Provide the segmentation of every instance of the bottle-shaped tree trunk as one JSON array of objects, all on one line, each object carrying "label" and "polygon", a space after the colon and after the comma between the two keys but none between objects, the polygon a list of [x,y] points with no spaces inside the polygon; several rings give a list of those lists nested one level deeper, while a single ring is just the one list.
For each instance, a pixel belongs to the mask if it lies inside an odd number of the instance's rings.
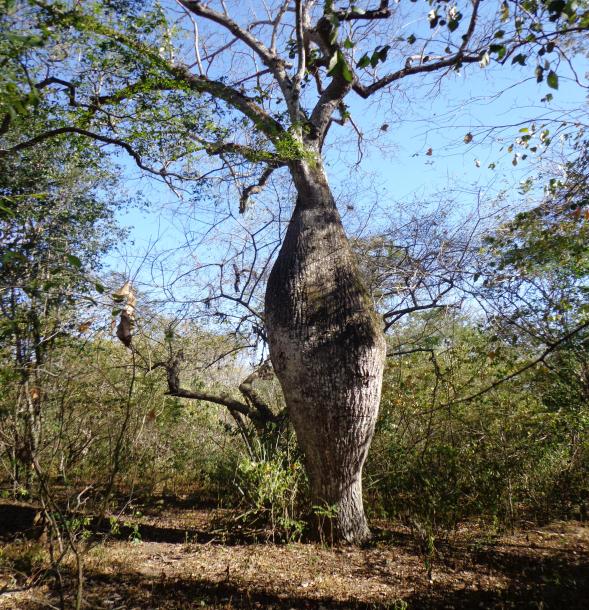
[{"label": "bottle-shaped tree trunk", "polygon": [[315,504],[324,508],[334,539],[355,543],[363,542],[370,535],[363,508],[362,493],[362,470],[372,438],[379,405],[385,352],[385,343],[380,322],[359,276],[355,258],[344,232],[339,215],[322,167],[299,161],[291,169],[298,195],[296,206],[281,249],[268,281],[265,306],[266,323],[273,365],[283,390],[287,406],[303,453]]}]

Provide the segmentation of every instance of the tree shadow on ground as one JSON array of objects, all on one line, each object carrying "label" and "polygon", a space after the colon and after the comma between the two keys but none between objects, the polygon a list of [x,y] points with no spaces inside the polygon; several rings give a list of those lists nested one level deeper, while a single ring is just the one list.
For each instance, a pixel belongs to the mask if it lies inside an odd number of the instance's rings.
[{"label": "tree shadow on ground", "polygon": [[[309,591],[301,595],[258,588],[251,582],[243,582],[229,574],[222,582],[201,578],[195,575],[148,577],[133,571],[109,574],[88,570],[84,591],[90,607],[102,600],[114,599],[119,607],[169,610],[199,608],[239,609],[270,608],[282,610],[315,608],[325,610],[379,610],[452,608],[465,610],[478,608],[493,609],[505,609],[586,610],[589,597],[589,559],[585,557],[575,564],[568,563],[562,558],[535,558],[514,556],[490,548],[459,560],[473,569],[472,559],[475,559],[474,568],[508,577],[508,586],[496,589],[485,588],[479,583],[454,583],[453,588],[441,582],[419,587],[417,578],[412,583],[417,585],[413,593],[400,599],[392,597],[383,601],[367,601],[354,599],[354,590],[342,591],[338,598],[313,596]],[[405,591],[409,575],[396,580],[383,570],[377,577]],[[367,564],[367,572],[374,577],[375,573]]]},{"label": "tree shadow on ground", "polygon": [[[450,591],[434,586],[425,591],[418,591],[410,599],[406,599],[412,608],[453,608],[457,609],[482,608],[498,609],[509,608],[524,608],[564,610],[586,610],[589,606],[589,556],[585,555],[580,561],[574,563],[565,555],[547,557],[519,555],[491,548],[464,555],[462,558],[451,557],[448,563],[455,569],[469,569],[480,574],[497,575],[508,578],[510,584],[505,588],[490,589],[477,586]],[[448,566],[442,565],[437,568],[442,571]]]},{"label": "tree shadow on ground", "polygon": [[[573,547],[546,546],[534,540],[529,548],[523,536],[520,544],[469,540],[443,541],[438,544],[439,553],[434,561],[434,581],[430,584],[425,576],[418,541],[406,531],[380,531],[365,551],[353,550],[359,565],[352,578],[330,597],[320,597],[309,588],[299,593],[295,585],[281,588],[264,582],[263,578],[246,581],[235,574],[205,578],[203,574],[182,572],[172,576],[143,575],[131,562],[120,566],[114,575],[89,567],[86,572],[85,597],[89,608],[106,607],[103,602],[113,600],[115,607],[166,610],[198,608],[240,609],[269,608],[280,610],[316,608],[326,610],[383,610],[451,608],[456,609],[505,609],[584,610],[589,607],[589,550],[580,543]],[[134,536],[144,541],[194,545],[217,544],[228,546],[252,543],[245,532],[221,532],[138,524],[122,524],[117,529],[116,537],[126,540]],[[19,507],[19,510],[3,509],[0,521],[0,530],[13,531],[15,527],[34,529],[34,509]],[[356,576],[365,580],[376,580],[382,587],[382,597],[362,598],[353,583]],[[66,596],[74,593],[73,581],[66,573]],[[264,547],[259,545],[253,550],[264,554]],[[47,607],[32,604],[29,608]]]},{"label": "tree shadow on ground", "polygon": [[[152,581],[128,574],[107,577],[103,575],[90,576],[86,585],[86,593],[89,599],[109,599],[107,595],[116,593],[117,604],[129,607],[137,607],[168,609],[218,607],[251,609],[255,608],[298,609],[322,607],[329,610],[375,610],[394,607],[396,600],[392,599],[384,602],[366,602],[350,599],[342,601],[331,598],[312,599],[306,596],[284,596],[269,592],[251,590],[229,580],[219,583],[199,579],[189,580],[169,579]],[[508,589],[495,591],[483,590],[466,590],[444,591],[432,586],[429,590],[415,593],[403,599],[409,608],[453,608],[457,609],[488,608],[533,608],[582,610],[587,608],[588,592],[586,574],[584,587],[578,580],[580,573],[577,577],[578,588],[564,582],[551,584],[516,580]]]},{"label": "tree shadow on ground", "polygon": [[[574,551],[569,548],[560,549],[535,543],[530,547],[502,542],[468,543],[463,541],[455,543],[441,542],[434,560],[433,574],[462,573],[475,573],[480,576],[499,576],[503,582],[506,576],[509,583],[507,587],[493,589],[474,583],[457,582],[455,589],[434,582],[425,587],[417,587],[411,596],[403,598],[410,608],[452,608],[457,609],[486,608],[496,609],[511,608],[524,608],[564,610],[587,610],[589,606],[589,548],[579,547]],[[419,555],[420,548],[415,538],[408,533],[398,532],[381,532],[381,539],[386,539],[392,547],[401,548],[407,553]],[[381,561],[367,560],[365,568],[357,573],[365,577],[375,575],[388,584],[395,585],[388,564]]]},{"label": "tree shadow on ground", "polygon": [[[84,514],[89,520],[85,527],[99,538],[105,537],[122,540],[137,539],[148,542],[180,544],[189,542],[194,543],[220,544],[230,546],[249,544],[268,541],[269,534],[262,529],[249,529],[240,527],[234,520],[219,521],[218,527],[209,530],[180,527],[170,527],[141,523],[133,518],[120,517],[114,522],[107,518],[99,518]],[[8,541],[18,538],[30,540],[40,538],[46,525],[41,517],[41,509],[30,505],[12,503],[14,504],[0,504],[0,540]]]}]

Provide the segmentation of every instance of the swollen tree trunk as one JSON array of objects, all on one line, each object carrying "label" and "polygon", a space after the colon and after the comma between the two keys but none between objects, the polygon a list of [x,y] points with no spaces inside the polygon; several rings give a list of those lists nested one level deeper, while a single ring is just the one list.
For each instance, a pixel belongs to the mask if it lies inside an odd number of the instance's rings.
[{"label": "swollen tree trunk", "polygon": [[316,164],[298,162],[290,168],[299,197],[281,249],[268,281],[265,305],[265,316],[272,362],[283,390],[286,402],[304,456],[314,502],[334,514],[331,523],[334,539],[355,543],[365,541],[370,535],[362,503],[362,470],[372,438],[379,405],[385,352],[385,344],[381,325],[359,276],[358,269],[322,168]]}]

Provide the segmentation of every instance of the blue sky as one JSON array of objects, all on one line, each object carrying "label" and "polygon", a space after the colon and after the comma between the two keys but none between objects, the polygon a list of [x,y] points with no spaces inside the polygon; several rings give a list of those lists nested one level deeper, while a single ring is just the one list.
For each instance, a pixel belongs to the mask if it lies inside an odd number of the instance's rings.
[{"label": "blue sky", "polygon": [[[558,91],[551,90],[545,82],[536,84],[531,66],[511,68],[492,66],[482,69],[475,64],[462,74],[450,73],[437,91],[432,85],[406,82],[405,90],[370,102],[352,95],[348,100],[353,120],[368,141],[363,148],[363,161],[357,165],[358,149],[356,133],[350,128],[333,127],[325,147],[326,165],[330,182],[342,204],[340,209],[351,232],[377,230],[383,223],[395,221],[388,214],[397,209],[393,202],[403,202],[411,209],[412,202],[435,202],[452,192],[456,202],[457,220],[476,204],[477,192],[482,192],[486,205],[501,191],[511,205],[526,205],[525,199],[517,190],[518,183],[537,170],[538,164],[518,159],[517,167],[512,164],[515,154],[527,152],[516,145],[511,153],[507,149],[521,135],[518,129],[535,121],[538,129],[546,119],[553,132],[560,117],[587,116],[587,90],[574,83],[562,70]],[[199,234],[206,230],[211,213],[181,201],[166,187],[152,179],[141,178],[130,161],[124,160],[126,185],[130,193],[140,191],[151,204],[149,211],[132,210],[121,216],[120,221],[130,228],[130,242],[108,260],[109,266],[146,284],[154,282],[153,268],[144,259],[146,251],[154,258],[156,252],[164,252],[160,259],[172,274],[181,260],[182,265],[211,262],[230,251],[232,239],[237,239],[235,223],[198,251],[176,248],[185,243],[185,233],[189,230]],[[237,213],[238,202],[236,191],[230,188],[222,194],[222,207]],[[256,207],[237,222],[256,228]],[[582,57],[575,65],[579,75],[589,72],[589,63]],[[155,273],[156,283],[166,284],[163,273]],[[353,210],[348,209],[348,192],[353,192]],[[549,92],[554,96],[550,102],[541,101]],[[464,143],[466,134],[472,134],[472,142]],[[551,150],[558,150],[559,143],[554,141]],[[210,208],[210,203],[202,204],[203,208]]]}]

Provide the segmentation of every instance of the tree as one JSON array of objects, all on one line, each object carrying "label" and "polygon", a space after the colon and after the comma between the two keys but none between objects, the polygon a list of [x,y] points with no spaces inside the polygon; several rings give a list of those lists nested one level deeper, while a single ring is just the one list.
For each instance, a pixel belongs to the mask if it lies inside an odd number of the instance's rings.
[{"label": "tree", "polygon": [[581,132],[574,143],[574,156],[563,165],[560,175],[549,174],[541,203],[528,210],[520,213],[487,236],[481,271],[485,278],[480,294],[484,306],[493,314],[491,327],[498,339],[525,346],[536,356],[532,362],[543,365],[536,373],[545,404],[551,411],[566,414],[571,438],[571,462],[582,453],[578,450],[586,427],[585,410],[589,396],[589,289],[587,281],[589,274],[589,213],[586,187],[589,174],[589,153],[586,139]]},{"label": "tree", "polygon": [[[335,509],[335,538],[359,543],[370,535],[362,504],[361,472],[371,442],[378,409],[385,351],[382,323],[362,282],[324,169],[322,149],[332,125],[350,123],[350,110],[345,100],[353,94],[365,99],[429,74],[445,75],[473,63],[487,66],[492,59],[524,65],[528,56],[543,56],[548,86],[558,87],[558,77],[548,58],[563,56],[557,41],[589,27],[587,10],[569,3],[514,1],[483,9],[480,0],[472,0],[460,6],[430,1],[425,11],[416,5],[392,7],[388,0],[375,3],[297,0],[265,4],[263,17],[239,7],[232,16],[222,3],[180,0],[177,5],[187,20],[194,44],[188,47],[181,37],[187,30],[174,28],[173,5],[145,7],[139,2],[118,0],[88,3],[31,1],[28,11],[41,45],[49,45],[65,35],[73,48],[91,48],[82,60],[50,63],[42,51],[32,58],[17,64],[14,73],[20,82],[2,125],[7,130],[23,97],[43,91],[49,100],[66,93],[68,113],[56,102],[56,124],[0,152],[5,156],[65,132],[90,137],[126,150],[142,168],[166,180],[203,177],[187,159],[201,153],[222,159],[223,165],[239,178],[254,177],[251,185],[243,189],[239,207],[245,211],[252,195],[260,191],[278,168],[287,169],[298,196],[284,240],[267,283],[264,320],[273,364],[302,448],[315,502]],[[420,25],[406,38],[399,37],[398,22],[415,17]],[[146,118],[146,129],[137,127]]]},{"label": "tree", "polygon": [[0,193],[4,206],[0,222],[0,311],[2,315],[0,328],[2,375],[12,400],[1,442],[10,453],[15,485],[30,490],[33,480],[33,462],[37,455],[41,435],[44,406],[47,398],[46,387],[52,376],[51,370],[56,352],[70,336],[79,334],[79,325],[88,324],[82,312],[85,297],[95,290],[92,275],[100,266],[100,258],[120,235],[112,216],[117,205],[102,197],[113,185],[114,177],[104,166],[104,160],[93,146],[78,148],[55,138],[42,149],[32,149],[0,162]]},{"label": "tree", "polygon": [[581,348],[588,323],[588,300],[587,277],[589,270],[587,262],[589,232],[586,188],[589,164],[587,143],[581,131],[573,144],[572,155],[556,172],[552,170],[542,177],[547,181],[539,205],[519,213],[485,236],[483,254],[480,258],[476,277],[485,278],[478,292],[479,303],[490,313],[496,332],[509,340],[526,342],[531,346],[553,348],[558,346],[567,349],[576,344]]}]

